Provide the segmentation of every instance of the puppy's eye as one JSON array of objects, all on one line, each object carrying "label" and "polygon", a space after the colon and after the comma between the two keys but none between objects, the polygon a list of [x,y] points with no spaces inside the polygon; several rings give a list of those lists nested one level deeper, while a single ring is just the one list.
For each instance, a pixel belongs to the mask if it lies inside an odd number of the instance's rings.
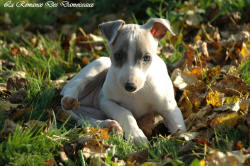
[{"label": "puppy's eye", "polygon": [[116,61],[119,61],[123,59],[123,55],[121,53],[118,53],[114,54],[114,57]]},{"label": "puppy's eye", "polygon": [[149,62],[151,59],[151,57],[149,55],[145,55],[143,58],[143,59],[145,62]]}]

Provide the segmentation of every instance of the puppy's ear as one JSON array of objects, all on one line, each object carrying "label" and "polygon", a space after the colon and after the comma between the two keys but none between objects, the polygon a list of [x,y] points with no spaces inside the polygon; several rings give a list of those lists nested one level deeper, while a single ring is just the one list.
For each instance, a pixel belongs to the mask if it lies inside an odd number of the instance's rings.
[{"label": "puppy's ear", "polygon": [[111,21],[103,23],[99,25],[99,28],[104,35],[108,40],[109,44],[112,44],[115,39],[117,35],[118,30],[126,23],[122,20],[117,20],[115,21]]},{"label": "puppy's ear", "polygon": [[146,29],[149,29],[150,30],[152,35],[159,40],[164,37],[167,31],[168,30],[172,35],[176,35],[175,34],[172,30],[169,22],[167,19],[157,18],[153,18],[151,19],[145,24],[142,26]]}]

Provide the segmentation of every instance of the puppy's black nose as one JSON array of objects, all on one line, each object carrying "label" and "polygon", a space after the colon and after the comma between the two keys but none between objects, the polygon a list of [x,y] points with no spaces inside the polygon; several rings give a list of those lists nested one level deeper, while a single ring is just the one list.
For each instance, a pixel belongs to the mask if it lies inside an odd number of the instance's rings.
[{"label": "puppy's black nose", "polygon": [[125,85],[125,89],[129,92],[131,92],[135,91],[137,87],[136,86],[134,83],[127,82]]}]

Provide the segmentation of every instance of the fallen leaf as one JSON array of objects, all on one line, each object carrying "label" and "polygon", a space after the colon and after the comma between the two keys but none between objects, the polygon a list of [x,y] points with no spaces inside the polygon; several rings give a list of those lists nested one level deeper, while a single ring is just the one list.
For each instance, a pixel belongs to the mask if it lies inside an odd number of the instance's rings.
[{"label": "fallen leaf", "polygon": [[19,53],[19,49],[17,48],[12,48],[11,50],[11,54],[15,56]]},{"label": "fallen leaf", "polygon": [[62,107],[58,108],[57,107],[56,114],[56,120],[60,121],[61,122],[65,122],[69,117],[69,115],[64,112],[61,108]]},{"label": "fallen leaf", "polygon": [[140,165],[142,166],[157,166],[157,163],[151,162],[145,162]]},{"label": "fallen leaf", "polygon": [[218,107],[222,105],[222,100],[223,94],[220,93],[216,91],[214,92],[209,92],[207,96],[206,97],[206,101],[208,105],[210,104],[215,107]]},{"label": "fallen leaf", "polygon": [[163,118],[160,115],[152,113],[149,113],[143,116],[139,119],[137,119],[137,123],[139,127],[147,137],[153,136],[152,135],[153,129],[162,122]]},{"label": "fallen leaf", "polygon": [[10,102],[15,104],[22,103],[24,101],[27,94],[26,90],[24,88],[20,88],[22,89],[19,89],[16,93],[12,94],[11,95],[8,99]]},{"label": "fallen leaf", "polygon": [[237,114],[239,113],[234,112],[230,113],[226,113],[218,115],[217,117],[211,120],[210,125],[213,128],[219,128],[223,127],[232,128],[237,125],[239,121],[241,118],[241,116]]},{"label": "fallen leaf", "polygon": [[226,96],[232,96],[234,95],[239,96],[243,95],[248,94],[250,90],[247,84],[240,78],[230,75],[226,75],[222,80],[218,80],[212,88],[220,92],[225,93]]},{"label": "fallen leaf", "polygon": [[134,163],[138,163],[140,164],[147,161],[148,159],[148,149],[144,149],[144,150],[137,152],[132,153],[127,156],[125,160],[127,163],[130,162],[136,164]]},{"label": "fallen leaf", "polygon": [[20,47],[19,49],[21,54],[25,55],[26,56],[30,55],[29,54],[28,50],[24,47]]},{"label": "fallen leaf", "polygon": [[226,97],[226,104],[234,104],[241,99],[237,96],[232,96],[230,97]]},{"label": "fallen leaf", "polygon": [[7,90],[10,90],[17,89],[17,90],[26,86],[27,82],[28,81],[24,78],[16,76],[8,78],[7,83]]},{"label": "fallen leaf", "polygon": [[186,132],[182,133],[178,136],[182,138],[183,138],[187,141],[189,141],[195,139],[198,134],[198,132]]},{"label": "fallen leaf", "polygon": [[214,150],[211,150],[209,154],[206,156],[205,161],[205,165],[210,166],[210,165],[217,166],[241,166],[250,155],[249,156],[245,155],[243,158],[242,155],[238,154],[234,154],[230,152],[228,152],[225,154],[222,152]]},{"label": "fallen leaf", "polygon": [[29,108],[25,108],[21,110],[17,110],[12,116],[11,118],[12,120],[16,120],[23,116],[24,114],[33,110],[33,108],[31,107],[27,107]]},{"label": "fallen leaf", "polygon": [[190,46],[192,45],[188,45],[185,53],[184,56],[185,61],[184,66],[185,66],[189,67],[193,65],[194,58],[195,54],[195,50]]},{"label": "fallen leaf", "polygon": [[107,128],[101,128],[97,129],[93,128],[90,128],[90,133],[99,134],[100,138],[104,139],[105,140],[109,139],[109,137],[110,137],[108,133],[109,133],[109,129]]},{"label": "fallen leaf", "polygon": [[212,81],[215,76],[219,74],[220,74],[221,70],[220,66],[217,66],[215,67],[210,70],[208,70],[208,72],[206,74],[206,80],[208,81]]},{"label": "fallen leaf", "polygon": [[54,164],[54,159],[50,159],[52,160],[48,160],[45,165],[46,166],[53,166]]},{"label": "fallen leaf", "polygon": [[126,166],[135,166],[136,161],[130,162],[132,161],[127,161],[125,165]]},{"label": "fallen leaf", "polygon": [[83,57],[82,60],[82,61],[85,66],[90,63],[89,62],[89,61],[87,57]]},{"label": "fallen leaf", "polygon": [[196,77],[200,80],[201,80],[204,73],[205,72],[201,69],[197,67],[196,67],[192,68],[192,69],[191,73],[195,75],[196,75]]},{"label": "fallen leaf", "polygon": [[188,72],[182,71],[178,68],[174,70],[171,77],[173,82],[174,86],[181,90],[183,90],[190,84],[195,84],[198,80],[196,76],[197,75],[195,75],[190,72]]},{"label": "fallen leaf", "polygon": [[200,161],[200,166],[205,166],[205,160],[203,159],[201,160]]},{"label": "fallen leaf", "polygon": [[240,102],[238,101],[234,104],[224,104],[224,105],[214,109],[214,111],[220,111],[218,112],[229,111],[235,111],[235,112],[239,111],[240,107]]},{"label": "fallen leaf", "polygon": [[85,145],[82,150],[83,155],[87,158],[92,157],[99,157],[103,158],[107,157],[107,152],[106,154],[107,149],[111,146],[109,145],[103,144],[100,140],[94,139],[90,139],[92,140],[88,140],[85,144]]}]

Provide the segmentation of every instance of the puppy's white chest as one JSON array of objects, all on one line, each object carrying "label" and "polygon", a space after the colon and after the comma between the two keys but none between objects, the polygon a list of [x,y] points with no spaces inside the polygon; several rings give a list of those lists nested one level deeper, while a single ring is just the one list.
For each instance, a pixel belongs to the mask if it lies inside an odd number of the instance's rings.
[{"label": "puppy's white chest", "polygon": [[156,111],[158,102],[157,104],[155,97],[156,96],[154,90],[146,84],[143,88],[138,91],[134,93],[127,92],[116,84],[112,84],[115,82],[111,81],[107,80],[106,85],[104,84],[103,90],[104,96],[120,105],[125,108],[129,110],[133,114],[135,118],[139,118],[144,115],[150,112],[155,111]]}]

